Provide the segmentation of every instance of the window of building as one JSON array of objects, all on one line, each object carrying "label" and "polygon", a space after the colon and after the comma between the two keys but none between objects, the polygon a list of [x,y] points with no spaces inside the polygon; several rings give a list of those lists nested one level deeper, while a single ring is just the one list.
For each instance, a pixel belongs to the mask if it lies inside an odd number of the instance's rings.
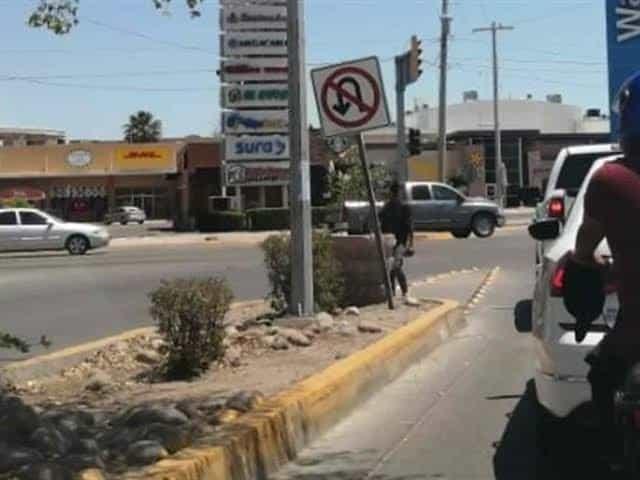
[{"label": "window of building", "polygon": [[265,189],[265,206],[268,208],[278,208],[283,207],[283,203],[282,186],[266,186]]},{"label": "window of building", "polygon": [[1,212],[0,215],[0,226],[17,225],[17,218],[15,213],[11,211],[9,212]]},{"label": "window of building", "polygon": [[34,212],[28,212],[22,211],[24,212],[20,212],[21,225],[46,225],[48,222],[46,218],[39,214]]}]

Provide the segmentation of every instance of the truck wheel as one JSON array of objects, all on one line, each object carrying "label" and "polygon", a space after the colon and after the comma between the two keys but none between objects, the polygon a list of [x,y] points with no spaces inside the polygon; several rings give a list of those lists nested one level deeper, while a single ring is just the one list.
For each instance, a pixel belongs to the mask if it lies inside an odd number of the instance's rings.
[{"label": "truck wheel", "polygon": [[460,239],[464,239],[469,237],[471,233],[471,229],[467,228],[468,229],[454,230],[451,233],[455,238]]},{"label": "truck wheel", "polygon": [[477,237],[482,238],[486,238],[492,236],[495,230],[496,224],[496,220],[494,216],[490,214],[486,213],[479,213],[474,216],[471,223],[471,228],[473,232]]}]

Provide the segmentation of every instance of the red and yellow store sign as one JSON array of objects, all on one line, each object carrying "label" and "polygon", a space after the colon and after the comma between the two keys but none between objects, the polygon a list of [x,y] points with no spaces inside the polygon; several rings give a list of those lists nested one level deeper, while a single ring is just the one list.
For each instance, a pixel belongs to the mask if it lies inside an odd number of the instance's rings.
[{"label": "red and yellow store sign", "polygon": [[118,147],[116,150],[114,170],[121,171],[144,171],[148,170],[167,171],[175,171],[176,167],[175,152],[171,149],[167,147],[155,146],[143,146],[133,145],[135,146]]}]

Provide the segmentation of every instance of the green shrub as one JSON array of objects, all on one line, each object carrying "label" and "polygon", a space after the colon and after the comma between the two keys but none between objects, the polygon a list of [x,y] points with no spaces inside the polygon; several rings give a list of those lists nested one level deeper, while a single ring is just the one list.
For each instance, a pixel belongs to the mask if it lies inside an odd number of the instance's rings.
[{"label": "green shrub", "polygon": [[224,334],[223,320],[230,307],[234,296],[225,278],[209,278],[204,280],[198,279],[180,279],[162,282],[160,287],[151,292],[151,316],[158,324],[158,328],[168,345],[167,375],[172,378],[187,378],[198,375],[207,370],[211,362],[221,358],[224,354],[223,340]]},{"label": "green shrub", "polygon": [[[322,311],[329,311],[341,304],[343,299],[344,285],[341,266],[333,252],[331,236],[327,233],[316,231],[313,235],[313,259],[314,295],[317,308]],[[269,296],[272,308],[279,313],[284,312],[288,307],[291,297],[291,269],[290,236],[285,234],[269,236],[263,243],[264,259],[271,290]]]},{"label": "green shrub", "polygon": [[333,206],[326,206],[322,207],[312,207],[312,223],[314,227],[321,227],[325,225],[332,225],[340,222],[341,208]]},{"label": "green shrub", "polygon": [[264,208],[260,209],[246,210],[247,224],[249,230],[256,231],[283,230],[288,230],[290,227],[290,212],[288,208]]},{"label": "green shrub", "polygon": [[12,199],[4,200],[0,201],[0,207],[7,208],[32,208],[33,206],[27,200],[19,198],[14,198]]},{"label": "green shrub", "polygon": [[245,215],[243,212],[235,211],[218,211],[220,212],[204,213],[197,216],[196,221],[197,229],[202,232],[218,232],[237,231],[245,229]]}]

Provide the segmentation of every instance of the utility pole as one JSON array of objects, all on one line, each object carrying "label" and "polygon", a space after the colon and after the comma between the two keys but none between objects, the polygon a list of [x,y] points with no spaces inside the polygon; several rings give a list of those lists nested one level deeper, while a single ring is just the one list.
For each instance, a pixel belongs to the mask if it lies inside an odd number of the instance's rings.
[{"label": "utility pole", "polygon": [[312,248],[310,183],[309,142],[307,123],[307,112],[305,58],[304,0],[287,0],[288,54],[288,73],[290,132],[290,181],[289,198],[291,221],[291,242],[292,288],[289,309],[291,314],[301,316],[313,315],[314,306]]},{"label": "utility pole", "polygon": [[440,81],[439,104],[439,133],[438,166],[440,174],[440,181],[445,182],[446,178],[447,148],[447,80],[448,58],[448,39],[450,31],[450,25],[451,19],[448,15],[449,0],[442,0],[441,33],[440,66]]},{"label": "utility pole", "polygon": [[494,21],[490,27],[478,28],[473,30],[473,33],[482,32],[492,32],[493,65],[494,109],[495,147],[495,156],[496,176],[497,194],[500,206],[504,206],[506,193],[507,181],[506,169],[502,160],[501,133],[499,121],[499,92],[498,69],[497,36],[497,31],[510,31],[515,29],[511,26],[505,26]]}]

